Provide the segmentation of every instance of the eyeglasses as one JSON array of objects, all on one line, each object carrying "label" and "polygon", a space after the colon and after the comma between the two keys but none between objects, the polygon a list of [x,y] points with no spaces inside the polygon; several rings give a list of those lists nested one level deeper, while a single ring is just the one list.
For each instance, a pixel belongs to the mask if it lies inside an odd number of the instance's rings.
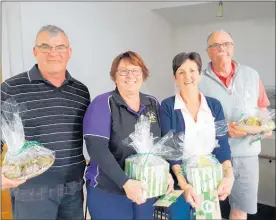
[{"label": "eyeglasses", "polygon": [[208,48],[213,48],[218,49],[222,46],[226,48],[229,48],[234,45],[233,44],[232,42],[225,42],[221,44],[219,43],[215,43],[211,45],[208,46]]},{"label": "eyeglasses", "polygon": [[58,53],[66,53],[68,48],[68,46],[62,45],[60,45],[53,47],[47,44],[43,44],[41,45],[36,45],[37,49],[38,47],[39,49],[42,53],[50,53],[52,50],[53,49]]},{"label": "eyeglasses", "polygon": [[133,72],[131,73],[135,76],[140,76],[142,74],[142,70],[140,69],[134,69],[130,70],[132,69],[128,69],[124,68],[126,69],[118,69],[117,72],[118,72],[120,76],[126,76],[130,73],[128,72]]}]

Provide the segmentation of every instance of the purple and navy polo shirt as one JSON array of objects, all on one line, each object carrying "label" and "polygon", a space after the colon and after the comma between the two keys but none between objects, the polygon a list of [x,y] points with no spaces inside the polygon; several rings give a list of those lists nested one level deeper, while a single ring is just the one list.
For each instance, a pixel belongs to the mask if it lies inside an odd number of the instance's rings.
[{"label": "purple and navy polo shirt", "polygon": [[124,172],[125,158],[136,153],[132,148],[126,146],[125,141],[134,130],[135,125],[139,117],[143,114],[151,118],[151,131],[154,137],[161,137],[161,132],[159,112],[159,104],[156,98],[142,93],[140,93],[140,100],[141,104],[138,112],[133,111],[126,103],[120,95],[118,90],[116,90],[97,96],[89,106],[84,118],[83,132],[86,143],[87,150],[91,159],[85,176],[87,181],[91,186],[100,188],[112,194],[124,194],[122,187],[129,178]]}]

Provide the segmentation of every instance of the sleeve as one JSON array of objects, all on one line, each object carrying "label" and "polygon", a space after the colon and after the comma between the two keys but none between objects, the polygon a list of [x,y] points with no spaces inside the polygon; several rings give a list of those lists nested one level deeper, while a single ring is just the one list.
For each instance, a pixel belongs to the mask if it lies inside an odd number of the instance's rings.
[{"label": "sleeve", "polygon": [[[9,86],[7,82],[6,81],[2,83],[1,86],[1,102],[5,102],[7,100],[12,97],[9,90]],[[2,148],[5,143],[5,141],[3,140],[1,140],[1,153],[3,150]],[[1,113],[2,115],[2,110],[3,110],[1,107]],[[3,142],[3,146],[2,144]]]},{"label": "sleeve", "polygon": [[109,143],[111,128],[111,114],[109,106],[109,99],[108,95],[103,97],[96,97],[89,106],[84,118],[83,128],[83,132],[86,145],[88,153],[91,159],[96,162],[106,175],[108,176],[121,188],[129,178],[128,177],[121,168],[112,154],[109,149]]},{"label": "sleeve", "polygon": [[1,85],[1,101],[5,101],[11,97],[9,90],[9,86],[8,86],[7,82],[3,82]]},{"label": "sleeve", "polygon": [[5,144],[3,140],[1,140],[1,156],[2,154],[2,153],[4,149],[3,150],[4,144]]},{"label": "sleeve", "polygon": [[[160,112],[161,128],[161,132],[162,136],[166,135],[169,131],[173,130],[172,123],[172,115],[170,110],[169,109],[169,105],[165,102],[167,101],[163,101],[161,104],[160,108]],[[169,162],[171,166],[178,164],[182,164],[182,161],[180,160],[171,160],[167,162]]]},{"label": "sleeve", "polygon": [[[219,147],[217,147],[213,150],[212,154],[213,153],[219,161],[221,163],[222,163],[227,160],[231,160],[231,153],[230,146],[228,140],[228,133],[224,134],[226,135],[221,136],[217,136],[216,138],[218,141]],[[225,118],[222,106],[220,102],[218,100],[217,102],[214,114],[215,118],[215,121],[225,120]]]},{"label": "sleeve", "polygon": [[90,93],[88,88],[86,86],[87,93],[87,97],[85,98],[89,101],[87,101],[87,105],[88,107],[91,101],[91,98]]},{"label": "sleeve", "polygon": [[170,112],[167,103],[163,101],[161,104],[160,108],[160,112],[161,128],[161,135],[163,136],[167,134],[171,129],[172,131],[172,116]]},{"label": "sleeve", "polygon": [[258,107],[263,108],[265,108],[269,106],[270,104],[270,102],[267,95],[263,84],[261,80],[259,80],[259,92],[258,103]]}]

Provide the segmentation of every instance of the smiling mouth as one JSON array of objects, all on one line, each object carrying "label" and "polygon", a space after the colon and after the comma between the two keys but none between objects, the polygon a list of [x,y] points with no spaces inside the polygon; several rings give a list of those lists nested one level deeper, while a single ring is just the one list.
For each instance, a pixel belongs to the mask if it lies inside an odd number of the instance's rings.
[{"label": "smiling mouth", "polygon": [[49,63],[61,63],[61,61],[53,60],[48,60]]},{"label": "smiling mouth", "polygon": [[136,81],[125,81],[126,84],[136,84]]},{"label": "smiling mouth", "polygon": [[187,85],[192,84],[194,82],[192,81],[185,81],[184,84]]}]

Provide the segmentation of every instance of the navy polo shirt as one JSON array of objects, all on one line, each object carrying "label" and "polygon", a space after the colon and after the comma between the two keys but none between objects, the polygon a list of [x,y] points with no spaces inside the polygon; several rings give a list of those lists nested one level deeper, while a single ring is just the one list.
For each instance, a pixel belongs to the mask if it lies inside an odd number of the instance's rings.
[{"label": "navy polo shirt", "polygon": [[125,159],[129,156],[137,153],[132,148],[126,146],[125,141],[134,130],[135,126],[139,117],[143,114],[151,118],[151,131],[154,137],[160,137],[161,133],[159,113],[159,104],[156,98],[142,93],[140,93],[140,100],[141,104],[138,112],[136,112],[129,107],[120,95],[118,90],[116,90],[97,96],[89,106],[84,118],[83,132],[86,143],[87,150],[91,159],[89,166],[86,173],[86,178],[91,186],[98,187],[110,193],[119,194],[124,194],[122,187],[129,178],[124,172]]},{"label": "navy polo shirt", "polygon": [[30,179],[18,188],[30,188],[45,185],[50,186],[54,186],[74,181],[78,181],[82,180],[85,168],[85,159],[83,153],[83,135],[82,131],[84,115],[90,102],[90,97],[88,89],[84,84],[75,79],[66,70],[66,78],[61,87],[57,88],[43,77],[36,64],[32,69],[12,77],[1,84],[1,101],[9,103],[8,99],[12,99],[24,107],[20,110],[20,114],[24,128],[25,139],[29,141],[38,141],[46,148],[55,151],[56,158],[52,167],[45,172],[38,176]]}]

